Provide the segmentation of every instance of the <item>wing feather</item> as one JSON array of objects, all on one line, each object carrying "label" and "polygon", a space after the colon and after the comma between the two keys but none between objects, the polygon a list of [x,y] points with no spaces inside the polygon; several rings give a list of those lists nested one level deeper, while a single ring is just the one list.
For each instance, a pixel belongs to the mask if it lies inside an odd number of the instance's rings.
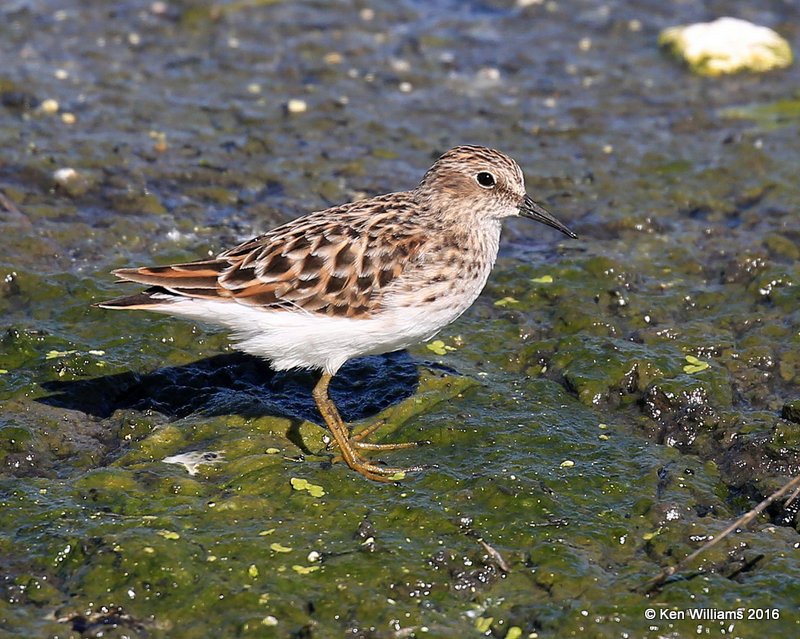
[{"label": "wing feather", "polygon": [[421,251],[426,239],[419,231],[410,214],[415,210],[411,191],[387,195],[315,213],[298,219],[219,254],[216,259],[170,265],[120,269],[114,272],[120,279],[160,288],[178,296],[236,302],[265,309],[292,308],[325,315],[358,318],[369,317],[380,309],[387,290]]}]

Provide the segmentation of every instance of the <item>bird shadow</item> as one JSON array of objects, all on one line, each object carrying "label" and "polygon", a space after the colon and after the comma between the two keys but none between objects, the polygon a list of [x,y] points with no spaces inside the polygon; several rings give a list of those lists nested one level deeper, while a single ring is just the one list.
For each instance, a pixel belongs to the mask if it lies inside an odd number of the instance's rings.
[{"label": "bird shadow", "polygon": [[[265,360],[241,353],[232,353],[214,356],[179,366],[167,367],[148,373],[127,372],[82,380],[44,382],[43,388],[52,393],[37,400],[45,405],[79,411],[103,419],[110,418],[116,410],[156,411],[170,419],[179,419],[194,414],[207,416],[240,415],[245,417],[278,416],[324,423],[310,392],[319,378],[319,373],[310,371],[274,371]],[[368,418],[413,395],[419,386],[418,363],[405,351],[360,358],[347,362],[333,379],[329,391],[344,420],[350,422]]]}]

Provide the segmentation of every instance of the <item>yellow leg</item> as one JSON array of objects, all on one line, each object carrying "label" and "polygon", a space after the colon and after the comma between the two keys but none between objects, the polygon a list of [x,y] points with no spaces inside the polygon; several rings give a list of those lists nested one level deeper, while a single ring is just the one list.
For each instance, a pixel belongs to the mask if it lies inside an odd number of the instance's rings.
[{"label": "yellow leg", "polygon": [[349,434],[349,429],[343,421],[334,403],[329,397],[328,390],[332,375],[324,371],[312,392],[312,395],[323,418],[328,426],[341,453],[342,458],[349,467],[369,479],[386,482],[393,481],[390,476],[400,473],[423,470],[421,467],[401,468],[390,468],[376,465],[366,461],[359,455],[354,444],[360,444],[360,438],[353,441]]}]

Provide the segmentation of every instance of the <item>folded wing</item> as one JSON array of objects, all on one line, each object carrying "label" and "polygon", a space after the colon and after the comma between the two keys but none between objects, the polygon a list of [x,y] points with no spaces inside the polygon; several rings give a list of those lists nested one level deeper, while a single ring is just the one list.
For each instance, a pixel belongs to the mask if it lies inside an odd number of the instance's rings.
[{"label": "folded wing", "polygon": [[214,259],[171,265],[119,269],[113,273],[122,280],[143,284],[152,287],[138,294],[114,299],[98,305],[105,308],[147,309],[190,298],[239,303],[267,310],[299,310],[331,316],[367,318],[379,309],[385,292],[420,252],[425,239],[402,222],[402,212],[393,207],[375,208],[376,197],[366,216],[359,208],[358,203],[301,218],[222,253]]}]

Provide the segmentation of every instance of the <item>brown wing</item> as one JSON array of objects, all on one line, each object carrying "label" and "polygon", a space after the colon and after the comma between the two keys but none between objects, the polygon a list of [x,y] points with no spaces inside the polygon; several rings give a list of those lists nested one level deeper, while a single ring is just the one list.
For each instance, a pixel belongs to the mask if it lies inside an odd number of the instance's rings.
[{"label": "brown wing", "polygon": [[333,316],[360,318],[367,317],[379,309],[386,290],[420,251],[425,239],[414,225],[408,223],[412,210],[409,193],[396,193],[316,213],[296,220],[221,254],[215,259],[182,264],[117,270],[115,274],[122,279],[159,287],[178,295],[197,298],[234,301],[256,307],[296,309]]}]

